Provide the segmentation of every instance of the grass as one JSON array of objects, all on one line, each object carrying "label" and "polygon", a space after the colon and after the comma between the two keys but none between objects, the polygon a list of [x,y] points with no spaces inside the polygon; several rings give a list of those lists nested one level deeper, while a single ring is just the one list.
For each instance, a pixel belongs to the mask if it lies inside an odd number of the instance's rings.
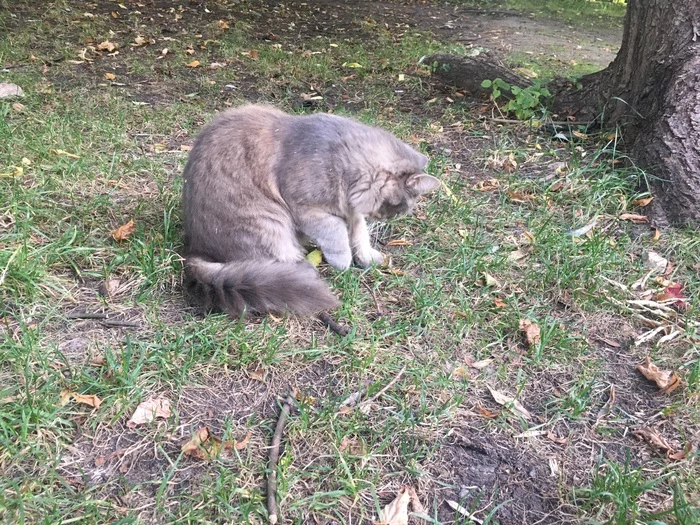
[{"label": "grass", "polygon": [[[44,12],[25,2],[14,13],[45,29],[32,34],[6,14],[0,23],[13,35],[0,44],[0,63],[13,65],[0,78],[26,87],[23,100],[0,100],[0,297],[0,471],[0,516],[15,523],[265,522],[264,483],[267,449],[277,413],[277,398],[294,387],[301,393],[299,407],[287,425],[287,442],[279,467],[279,504],[287,519],[370,523],[403,483],[415,486],[429,516],[437,522],[469,522],[446,506],[445,499],[458,501],[492,523],[508,524],[549,514],[553,522],[629,523],[696,523],[700,488],[693,456],[674,463],[631,435],[630,430],[649,423],[678,450],[697,433],[700,363],[696,326],[672,342],[632,344],[648,328],[617,302],[633,298],[610,282],[630,285],[645,274],[644,255],[653,249],[673,262],[672,280],[682,283],[690,304],[678,319],[697,320],[700,258],[696,233],[668,230],[656,241],[651,230],[618,219],[633,210],[643,172],[632,166],[607,135],[584,137],[563,145],[530,128],[494,128],[478,120],[473,108],[433,84],[416,59],[437,49],[461,49],[423,33],[385,27],[341,12],[331,35],[296,39],[294,30],[266,43],[257,33],[273,16],[261,3],[244,6],[234,27],[221,29],[224,9],[205,15],[184,9],[177,39],[135,49],[128,46],[153,8],[121,14],[119,26],[109,11],[82,18],[83,7],[71,2],[53,4]],[[392,257],[394,267],[322,273],[344,301],[338,315],[354,329],[345,339],[326,332],[311,320],[271,317],[241,325],[217,314],[203,317],[183,301],[181,290],[179,177],[194,135],[215,111],[246,100],[264,100],[296,112],[330,109],[385,127],[431,155],[429,170],[449,187],[424,202],[415,215],[373,227],[377,241]],[[248,446],[205,463],[180,453],[182,444],[203,424],[225,440],[252,434]],[[685,386],[663,398],[633,368],[648,353],[661,368],[679,371]],[[172,416],[131,430],[125,424],[138,404],[156,394],[172,400]],[[92,55],[92,63],[73,64],[88,38],[98,43],[108,38],[122,45],[116,57]],[[355,392],[373,396],[405,369],[398,381],[364,410],[339,414],[344,401]],[[486,385],[517,398],[534,414],[533,420],[494,401]],[[79,311],[102,312],[139,328],[114,328],[98,320],[71,319]],[[63,390],[99,396],[100,408],[60,400]],[[541,342],[528,346],[518,326],[524,318],[540,326]],[[109,232],[133,218],[137,228],[128,240],[116,243]],[[310,9],[273,15],[286,24],[312,16]],[[565,234],[599,216],[599,225],[580,238]],[[109,298],[97,293],[105,279],[118,279],[119,285]],[[529,430],[548,430],[565,445],[546,436],[516,437]],[[314,108],[300,96],[313,90],[324,97]],[[405,239],[411,246],[385,247],[391,239]],[[119,86],[106,81],[104,73],[113,71]],[[61,56],[65,59],[43,68],[43,61]],[[535,485],[526,495],[513,488]],[[497,178],[486,190],[480,180]]]}]

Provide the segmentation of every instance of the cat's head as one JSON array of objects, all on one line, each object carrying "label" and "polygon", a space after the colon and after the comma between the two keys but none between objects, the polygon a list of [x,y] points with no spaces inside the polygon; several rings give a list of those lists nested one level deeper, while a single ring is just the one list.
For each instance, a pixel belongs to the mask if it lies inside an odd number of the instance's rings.
[{"label": "cat's head", "polygon": [[429,161],[426,156],[412,150],[410,154],[397,162],[386,175],[386,179],[380,191],[375,209],[369,216],[370,219],[377,220],[385,219],[409,213],[413,208],[420,197],[439,188],[441,184],[439,179],[427,174],[423,171]]}]

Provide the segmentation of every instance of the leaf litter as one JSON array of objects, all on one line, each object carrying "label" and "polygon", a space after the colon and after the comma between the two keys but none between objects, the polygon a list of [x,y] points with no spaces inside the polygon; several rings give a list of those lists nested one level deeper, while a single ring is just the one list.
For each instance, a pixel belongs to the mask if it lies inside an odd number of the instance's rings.
[{"label": "leaf litter", "polygon": [[171,403],[169,399],[155,396],[150,398],[138,405],[135,411],[127,423],[127,428],[134,429],[136,426],[152,422],[158,417],[166,419],[170,417],[171,413]]},{"label": "leaf litter", "polygon": [[241,441],[233,440],[223,441],[212,434],[208,426],[204,426],[199,428],[192,434],[192,438],[182,446],[181,450],[183,454],[202,460],[210,460],[219,456],[224,452],[230,450],[243,450],[247,447],[252,435],[252,431],[248,431],[246,435]]}]

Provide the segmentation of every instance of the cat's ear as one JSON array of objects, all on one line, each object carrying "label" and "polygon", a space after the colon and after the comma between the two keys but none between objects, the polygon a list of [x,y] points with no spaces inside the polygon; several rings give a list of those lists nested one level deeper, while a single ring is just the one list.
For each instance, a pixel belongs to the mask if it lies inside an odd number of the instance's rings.
[{"label": "cat's ear", "polygon": [[414,174],[409,176],[406,182],[407,189],[417,195],[425,194],[433,191],[437,189],[441,186],[440,180],[432,176],[422,173],[418,174]]}]

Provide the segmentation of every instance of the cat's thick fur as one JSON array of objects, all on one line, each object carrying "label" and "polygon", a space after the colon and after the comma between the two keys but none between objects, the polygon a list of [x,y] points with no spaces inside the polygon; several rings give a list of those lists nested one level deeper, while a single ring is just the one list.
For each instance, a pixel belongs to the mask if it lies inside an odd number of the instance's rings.
[{"label": "cat's thick fur", "polygon": [[184,171],[185,271],[189,288],[206,307],[221,309],[236,317],[246,312],[257,313],[290,311],[304,316],[336,307],[338,301],[304,257],[303,242],[308,238],[318,245],[329,264],[339,269],[349,268],[353,260],[364,267],[383,261],[383,255],[371,247],[365,218],[382,219],[409,211],[419,196],[439,187],[439,180],[422,172],[429,159],[385,131],[364,125],[350,119],[324,114],[293,116],[267,106],[250,105],[223,112],[207,125],[196,140]]}]

